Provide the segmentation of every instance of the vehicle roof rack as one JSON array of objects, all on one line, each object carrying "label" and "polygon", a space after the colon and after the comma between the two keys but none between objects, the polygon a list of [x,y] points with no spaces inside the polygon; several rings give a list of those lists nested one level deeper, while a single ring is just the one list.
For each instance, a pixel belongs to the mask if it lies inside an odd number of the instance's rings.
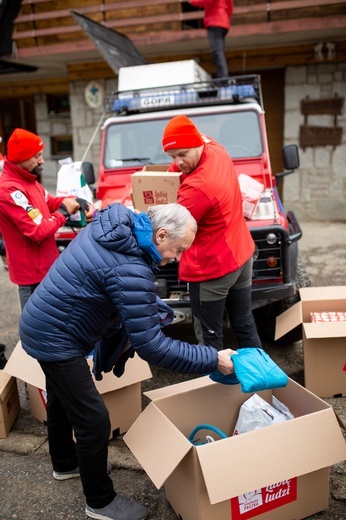
[{"label": "vehicle roof rack", "polygon": [[193,83],[172,85],[165,87],[126,90],[115,92],[105,100],[105,108],[106,112],[114,112],[120,114],[125,114],[163,110],[170,108],[181,107],[189,107],[205,105],[231,104],[237,104],[252,101],[257,102],[263,108],[260,75],[242,75],[201,81]]}]

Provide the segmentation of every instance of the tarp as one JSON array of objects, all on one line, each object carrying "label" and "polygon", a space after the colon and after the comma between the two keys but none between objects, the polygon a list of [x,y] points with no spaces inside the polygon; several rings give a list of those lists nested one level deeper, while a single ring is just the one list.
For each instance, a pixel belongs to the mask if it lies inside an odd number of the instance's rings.
[{"label": "tarp", "polygon": [[93,42],[104,59],[115,73],[118,73],[120,67],[123,67],[146,64],[147,63],[138,51],[130,39],[126,36],[114,30],[108,28],[72,10],[71,9],[71,14],[79,24],[92,42]]}]

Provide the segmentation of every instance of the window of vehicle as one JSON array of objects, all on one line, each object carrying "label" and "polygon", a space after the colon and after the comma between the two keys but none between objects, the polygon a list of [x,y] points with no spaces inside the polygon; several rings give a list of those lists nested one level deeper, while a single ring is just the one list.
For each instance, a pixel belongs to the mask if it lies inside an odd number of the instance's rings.
[{"label": "window of vehicle", "polygon": [[[107,133],[104,160],[106,168],[114,168],[122,166],[135,166],[149,164],[164,164],[171,161],[163,151],[161,141],[164,129],[169,120],[169,118],[131,122],[123,122],[109,126]],[[224,146],[232,158],[247,158],[260,156],[263,150],[263,146],[258,116],[254,109],[245,111],[217,113],[213,114],[197,115],[191,118],[201,132],[215,139]]]}]

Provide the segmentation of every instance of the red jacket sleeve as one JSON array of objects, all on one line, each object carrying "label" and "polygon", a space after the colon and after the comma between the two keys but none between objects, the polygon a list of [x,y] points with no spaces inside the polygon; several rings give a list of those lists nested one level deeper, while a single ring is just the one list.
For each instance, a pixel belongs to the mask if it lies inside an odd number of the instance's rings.
[{"label": "red jacket sleeve", "polygon": [[2,212],[16,225],[23,235],[34,241],[39,242],[54,234],[61,226],[65,224],[66,220],[65,216],[61,213],[56,211],[50,212],[49,206],[58,208],[61,204],[60,198],[55,198],[51,196],[52,200],[48,204],[44,199],[44,193],[40,207],[32,201],[28,200],[25,194],[18,190],[16,197],[9,194],[2,203]]}]

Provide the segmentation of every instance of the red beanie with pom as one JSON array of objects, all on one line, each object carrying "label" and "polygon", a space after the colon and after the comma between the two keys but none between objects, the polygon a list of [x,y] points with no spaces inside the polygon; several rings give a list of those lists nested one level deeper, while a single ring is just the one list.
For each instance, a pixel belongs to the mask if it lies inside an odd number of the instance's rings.
[{"label": "red beanie with pom", "polygon": [[7,144],[7,159],[12,162],[16,163],[20,163],[25,161],[33,157],[44,149],[44,144],[42,140],[39,136],[24,129],[18,128],[13,131],[10,137]]},{"label": "red beanie with pom", "polygon": [[164,131],[162,141],[163,148],[165,152],[170,149],[191,148],[195,148],[204,144],[203,138],[192,121],[186,116],[181,115],[173,118],[167,125]]}]

